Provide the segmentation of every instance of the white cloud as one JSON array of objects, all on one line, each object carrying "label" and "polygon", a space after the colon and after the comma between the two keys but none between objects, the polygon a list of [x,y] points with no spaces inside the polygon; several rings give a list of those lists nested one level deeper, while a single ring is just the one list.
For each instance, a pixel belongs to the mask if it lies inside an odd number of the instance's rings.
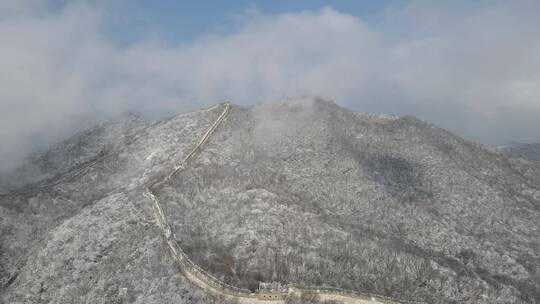
[{"label": "white cloud", "polygon": [[[469,10],[415,1],[404,7],[389,9],[385,18],[378,25],[368,25],[358,18],[332,9],[267,16],[254,13],[233,34],[207,36],[189,44],[172,46],[145,39],[126,47],[115,44],[102,30],[103,15],[99,8],[80,2],[55,10],[48,8],[44,1],[13,1],[2,1],[0,19],[0,158],[0,169],[5,169],[38,142],[57,139],[79,125],[82,118],[90,123],[95,118],[125,110],[157,114],[170,114],[227,99],[235,103],[249,104],[291,95],[320,95],[357,110],[413,114],[476,139],[495,140],[502,134],[504,140],[517,137],[524,140],[539,140],[540,113],[540,23],[534,15],[540,8],[537,2],[504,3],[494,2]],[[527,119],[519,119],[520,112],[527,113]]]}]

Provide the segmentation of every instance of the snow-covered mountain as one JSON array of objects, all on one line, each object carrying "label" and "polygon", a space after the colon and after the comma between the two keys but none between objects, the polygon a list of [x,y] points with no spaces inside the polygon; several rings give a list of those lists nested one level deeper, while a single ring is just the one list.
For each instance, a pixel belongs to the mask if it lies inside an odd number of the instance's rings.
[{"label": "snow-covered mountain", "polygon": [[[540,177],[525,172],[526,166],[413,117],[401,117],[356,113],[317,98],[290,98],[272,103],[247,107],[232,106],[227,117],[192,162],[157,193],[178,240],[193,261],[219,279],[237,287],[254,289],[260,281],[308,286],[329,286],[384,295],[402,299],[420,299],[428,303],[536,303],[540,302]],[[194,147],[222,110],[218,107],[178,115],[150,124],[130,115],[81,133],[33,158],[20,172],[39,172],[39,179],[24,179],[32,182],[0,196],[0,275],[2,286],[0,301],[12,303],[222,303],[191,284],[173,265],[153,216],[151,204],[142,194],[146,187],[165,176]]]}]

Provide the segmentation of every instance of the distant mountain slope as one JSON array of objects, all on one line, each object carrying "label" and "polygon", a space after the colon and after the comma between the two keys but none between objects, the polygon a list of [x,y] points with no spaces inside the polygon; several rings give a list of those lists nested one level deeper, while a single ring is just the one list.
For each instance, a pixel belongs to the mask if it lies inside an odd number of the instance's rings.
[{"label": "distant mountain slope", "polygon": [[527,177],[536,181],[536,183],[540,185],[540,144],[532,144],[512,143],[508,143],[508,144],[495,147],[495,150],[510,158],[514,166],[519,170],[521,174]]},{"label": "distant mountain slope", "polygon": [[68,139],[54,145],[44,152],[31,155],[28,161],[18,168],[9,179],[4,178],[3,184],[9,187],[16,188],[22,185],[36,183],[49,179],[54,179],[67,172],[90,163],[129,143],[133,134],[138,132],[147,126],[147,122],[131,113],[125,113],[113,119],[100,124],[90,129],[80,132]]},{"label": "distant mountain slope", "polygon": [[[259,281],[336,287],[369,292],[405,299],[421,299],[429,303],[538,303],[540,299],[540,185],[533,176],[525,174],[523,165],[412,117],[382,116],[351,112],[332,103],[310,98],[293,98],[274,103],[244,108],[233,106],[227,119],[189,166],[157,194],[180,243],[195,262],[221,279],[236,286],[254,289]],[[126,302],[141,303],[224,303],[218,299],[211,299],[183,279],[173,268],[153,219],[150,203],[142,195],[142,191],[153,181],[169,173],[174,163],[184,157],[220,113],[219,107],[182,114],[151,124],[140,125],[123,140],[114,140],[105,157],[94,158],[88,168],[85,161],[49,180],[38,188],[19,190],[0,197],[0,275],[5,278],[0,298],[7,303],[71,303],[88,301],[98,303]],[[63,160],[62,152],[78,160],[78,145],[50,152],[48,158]]]},{"label": "distant mountain slope", "polygon": [[511,142],[507,144],[503,145],[497,147],[498,150],[504,154],[512,158],[520,158],[531,161],[540,161],[540,143],[527,144]]}]

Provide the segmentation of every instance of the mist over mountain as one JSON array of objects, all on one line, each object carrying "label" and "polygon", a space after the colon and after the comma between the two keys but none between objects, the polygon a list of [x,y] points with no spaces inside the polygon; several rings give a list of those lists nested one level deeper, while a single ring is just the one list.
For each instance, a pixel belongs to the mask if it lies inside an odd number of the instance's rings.
[{"label": "mist over mountain", "polygon": [[244,0],[212,2],[184,1],[1,0],[0,6],[0,76],[3,84],[0,89],[0,175],[18,166],[34,148],[50,145],[83,126],[90,126],[104,117],[110,117],[127,110],[134,110],[145,117],[157,118],[211,105],[217,100],[234,100],[235,104],[247,106],[257,102],[267,102],[286,96],[309,94],[330,98],[340,105],[358,111],[412,115],[431,122],[465,138],[485,143],[500,144],[507,141],[540,142],[540,35],[539,0],[508,1],[431,1],[409,0],[361,1],[289,1],[285,6],[274,1]]},{"label": "mist over mountain", "polygon": [[[180,245],[195,263],[229,285],[254,290],[260,281],[307,286],[328,286],[377,294],[405,300],[421,300],[427,303],[540,303],[540,174],[524,160],[517,161],[416,118],[357,113],[318,98],[296,97],[248,107],[232,106],[225,120],[186,169],[157,193]],[[221,113],[219,106],[181,114],[150,123],[130,114],[81,132],[33,157],[13,175],[4,179],[0,202],[0,303],[226,303],[191,284],[174,266],[155,221],[151,204],[142,194],[147,187],[164,176],[189,152]]]}]

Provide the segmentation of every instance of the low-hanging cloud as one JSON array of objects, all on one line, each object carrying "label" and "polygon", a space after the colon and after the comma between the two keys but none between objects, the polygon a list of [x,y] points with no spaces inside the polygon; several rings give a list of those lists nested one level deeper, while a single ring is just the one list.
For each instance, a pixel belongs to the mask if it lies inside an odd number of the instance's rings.
[{"label": "low-hanging cloud", "polygon": [[447,7],[417,0],[401,7],[389,7],[378,24],[368,24],[359,18],[332,8],[275,15],[250,14],[233,33],[208,35],[189,43],[172,45],[149,39],[142,39],[126,46],[115,43],[102,28],[106,16],[102,8],[81,0],[52,10],[45,0],[22,1],[8,0],[0,5],[0,171],[7,171],[38,144],[48,143],[106,116],[128,110],[153,116],[174,113],[226,100],[239,104],[253,104],[292,95],[319,95],[355,110],[415,115],[473,139],[491,142],[510,140],[540,141],[540,109],[540,22],[534,13],[540,11],[538,1],[490,2],[474,8]]}]

